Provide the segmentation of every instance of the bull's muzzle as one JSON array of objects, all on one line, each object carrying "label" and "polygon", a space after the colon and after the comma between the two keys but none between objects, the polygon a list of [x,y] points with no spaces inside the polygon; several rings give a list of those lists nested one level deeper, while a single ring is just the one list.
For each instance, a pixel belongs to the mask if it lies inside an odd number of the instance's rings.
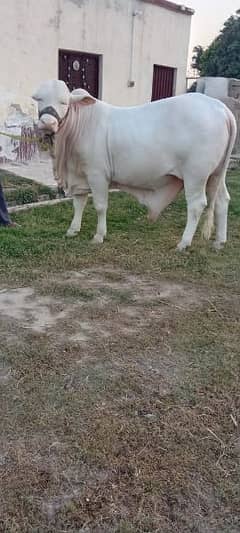
[{"label": "bull's muzzle", "polygon": [[46,131],[50,133],[56,133],[61,123],[61,119],[59,115],[55,109],[51,106],[50,106],[43,108],[39,113],[38,129]]},{"label": "bull's muzzle", "polygon": [[55,109],[51,106],[50,106],[43,108],[39,113],[39,119],[41,119],[44,114],[49,115],[55,118],[59,124],[61,123],[61,119],[59,115]]}]

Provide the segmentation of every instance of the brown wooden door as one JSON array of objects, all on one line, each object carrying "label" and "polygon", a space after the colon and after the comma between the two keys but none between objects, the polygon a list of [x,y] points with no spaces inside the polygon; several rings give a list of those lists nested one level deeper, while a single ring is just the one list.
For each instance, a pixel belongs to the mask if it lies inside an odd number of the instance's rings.
[{"label": "brown wooden door", "polygon": [[175,69],[169,67],[154,65],[153,79],[152,94],[152,101],[153,101],[173,96],[174,86],[175,73]]},{"label": "brown wooden door", "polygon": [[68,87],[70,91],[78,88],[82,88],[88,91],[94,97],[98,98],[99,94],[99,56],[97,55],[65,50],[59,50],[59,79],[64,81]]}]

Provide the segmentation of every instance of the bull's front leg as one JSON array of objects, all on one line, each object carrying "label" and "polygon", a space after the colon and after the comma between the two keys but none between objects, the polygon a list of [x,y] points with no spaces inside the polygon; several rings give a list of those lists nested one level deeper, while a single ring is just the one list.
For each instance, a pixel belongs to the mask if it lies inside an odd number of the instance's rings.
[{"label": "bull's front leg", "polygon": [[77,235],[80,231],[81,227],[83,212],[88,200],[88,194],[85,194],[81,195],[77,195],[73,197],[74,216],[73,217],[71,224],[67,232],[67,236],[69,237],[73,237]]},{"label": "bull's front leg", "polygon": [[108,183],[101,178],[95,180],[91,187],[92,191],[93,200],[94,206],[96,210],[98,220],[96,233],[93,239],[93,242],[99,244],[103,243],[107,233],[107,224],[106,220],[107,216],[108,200]]}]

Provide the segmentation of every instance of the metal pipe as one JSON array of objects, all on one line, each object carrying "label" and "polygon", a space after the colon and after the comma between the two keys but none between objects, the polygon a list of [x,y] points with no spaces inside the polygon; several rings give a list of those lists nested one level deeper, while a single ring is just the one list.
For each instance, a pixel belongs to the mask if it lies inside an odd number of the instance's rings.
[{"label": "metal pipe", "polygon": [[132,13],[131,36],[131,42],[130,61],[130,65],[129,74],[128,87],[133,87],[135,86],[135,82],[133,79],[133,72],[134,52],[134,47],[135,27],[135,20],[137,16],[142,16],[144,12],[136,10]]}]

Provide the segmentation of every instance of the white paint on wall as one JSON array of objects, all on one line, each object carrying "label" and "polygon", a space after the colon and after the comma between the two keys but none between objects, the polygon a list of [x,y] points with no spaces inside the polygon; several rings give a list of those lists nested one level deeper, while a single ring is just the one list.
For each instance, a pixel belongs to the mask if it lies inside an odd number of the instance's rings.
[{"label": "white paint on wall", "polygon": [[[101,79],[101,95],[104,100],[119,105],[134,105],[151,100],[153,68],[154,64],[177,68],[176,85],[176,95],[186,91],[186,72],[191,20],[191,16],[178,12],[174,12],[140,0],[20,0],[10,0],[0,2],[0,39],[1,57],[0,86],[16,93],[22,98],[30,95],[43,80],[58,78],[58,49],[67,49],[98,54],[102,56]],[[130,72],[132,34],[133,21],[132,17],[134,11],[141,12],[135,16],[131,75],[136,83],[134,87],[128,87]]]}]

